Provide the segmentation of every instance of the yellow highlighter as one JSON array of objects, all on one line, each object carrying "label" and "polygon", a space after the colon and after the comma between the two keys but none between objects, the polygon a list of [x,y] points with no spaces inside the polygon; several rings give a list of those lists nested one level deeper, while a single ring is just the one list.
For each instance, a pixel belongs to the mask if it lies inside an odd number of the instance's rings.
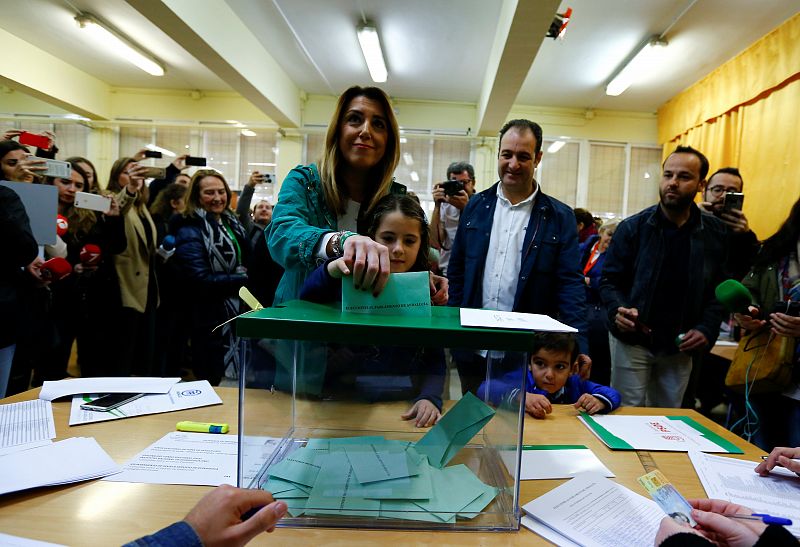
[{"label": "yellow highlighter", "polygon": [[220,423],[205,423],[189,421],[181,421],[176,424],[176,430],[184,432],[212,433],[225,434],[230,430],[228,424]]}]

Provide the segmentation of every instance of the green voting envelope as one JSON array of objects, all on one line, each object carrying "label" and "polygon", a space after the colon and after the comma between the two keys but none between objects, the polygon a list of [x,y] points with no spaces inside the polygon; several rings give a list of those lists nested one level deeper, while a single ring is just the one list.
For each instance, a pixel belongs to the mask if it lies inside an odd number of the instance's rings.
[{"label": "green voting envelope", "polygon": [[429,272],[423,272],[390,273],[388,282],[378,297],[373,296],[371,292],[354,289],[352,276],[342,279],[342,312],[381,315],[425,316],[430,317],[431,311],[429,281]]},{"label": "green voting envelope", "polygon": [[471,393],[467,392],[456,405],[452,407],[432,429],[415,444],[415,448],[419,453],[427,456],[429,462],[433,467],[442,468],[489,422],[496,412]]}]

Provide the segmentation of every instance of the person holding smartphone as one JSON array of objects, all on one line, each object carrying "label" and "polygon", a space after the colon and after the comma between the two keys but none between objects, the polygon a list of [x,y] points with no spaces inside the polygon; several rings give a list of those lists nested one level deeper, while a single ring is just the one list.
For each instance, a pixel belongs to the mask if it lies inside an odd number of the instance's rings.
[{"label": "person holding smartphone", "polygon": [[708,179],[703,189],[702,201],[698,206],[703,210],[716,216],[726,224],[730,230],[728,267],[731,274],[734,278],[742,278],[749,270],[752,265],[758,251],[759,243],[757,236],[749,227],[748,219],[742,211],[743,193],[743,179],[739,170],[734,167],[723,167],[714,172]]}]

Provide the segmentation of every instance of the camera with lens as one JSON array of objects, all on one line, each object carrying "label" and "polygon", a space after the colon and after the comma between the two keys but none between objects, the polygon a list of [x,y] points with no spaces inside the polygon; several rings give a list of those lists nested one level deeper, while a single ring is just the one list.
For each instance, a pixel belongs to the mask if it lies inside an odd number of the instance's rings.
[{"label": "camera with lens", "polygon": [[439,185],[447,196],[453,196],[465,189],[464,182],[457,180],[453,179],[440,183]]},{"label": "camera with lens", "polygon": [[794,317],[800,317],[800,302],[789,301],[787,302],[779,301],[774,304],[772,309],[770,313],[780,313]]}]

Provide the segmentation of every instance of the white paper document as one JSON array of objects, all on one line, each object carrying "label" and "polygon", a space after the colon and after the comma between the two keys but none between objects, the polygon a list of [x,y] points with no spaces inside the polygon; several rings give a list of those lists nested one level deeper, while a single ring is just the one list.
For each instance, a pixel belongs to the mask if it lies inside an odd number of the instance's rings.
[{"label": "white paper document", "polygon": [[521,525],[554,544],[560,547],[580,547],[578,544],[535,519],[527,515],[523,515],[520,521]]},{"label": "white paper document", "polygon": [[660,416],[582,415],[578,418],[602,441],[612,449],[633,450],[671,451],[686,452],[693,450],[707,452],[742,453],[741,449],[686,416]]},{"label": "white paper document", "polygon": [[571,478],[582,473],[591,472],[597,473],[605,477],[616,477],[599,459],[591,450],[586,447],[559,448],[551,445],[532,445],[522,447],[521,466],[520,480],[527,480]]},{"label": "white paper document", "polygon": [[0,449],[3,449],[47,441],[56,437],[52,406],[51,401],[35,400],[0,405]]},{"label": "white paper document", "polygon": [[180,381],[180,378],[141,377],[99,377],[95,378],[84,378],[53,381],[44,381],[38,398],[50,401],[62,397],[70,395],[83,394],[132,393],[167,393],[173,385]]},{"label": "white paper document", "polygon": [[580,545],[616,547],[622,545],[631,547],[640,546],[652,547],[658,527],[665,514],[656,503],[608,479],[593,473],[586,473],[577,476],[560,486],[526,504],[523,508],[529,516]]},{"label": "white paper document", "polygon": [[577,329],[560,322],[546,315],[480,309],[460,308],[460,315],[461,327],[478,327],[557,332],[578,332]]},{"label": "white paper document", "polygon": [[14,536],[2,533],[0,533],[0,546],[5,547],[64,547],[60,544],[57,544],[36,540]]},{"label": "white paper document", "polygon": [[150,414],[162,413],[223,403],[207,380],[198,381],[173,384],[167,393],[146,395],[110,411],[101,412],[81,409],[80,405],[97,398],[99,395],[79,396],[73,397],[70,413],[69,425],[72,426],[118,419]]},{"label": "white paper document", "polygon": [[24,490],[38,487],[65,484],[93,479],[119,472],[121,469],[99,445],[94,438],[77,437],[67,439],[44,446],[14,453],[0,457],[0,494]]},{"label": "white paper document", "polygon": [[123,465],[123,471],[104,480],[120,482],[217,486],[223,484],[236,485],[237,456],[238,450],[237,446],[238,440],[236,435],[229,435],[202,433],[170,432]]},{"label": "white paper document", "polygon": [[753,511],[791,519],[794,525],[786,528],[796,537],[800,537],[800,477],[789,471],[778,467],[768,476],[762,477],[753,471],[758,463],[749,461],[694,452],[690,452],[689,457],[709,498],[726,500],[749,508]]}]

